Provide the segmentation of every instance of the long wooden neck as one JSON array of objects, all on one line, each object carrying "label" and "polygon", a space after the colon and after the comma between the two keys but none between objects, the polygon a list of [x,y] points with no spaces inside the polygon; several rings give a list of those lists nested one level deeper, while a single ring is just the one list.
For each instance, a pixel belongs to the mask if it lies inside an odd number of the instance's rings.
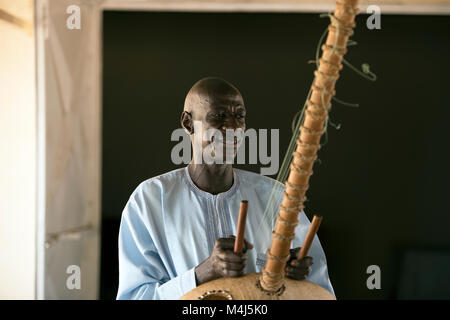
[{"label": "long wooden neck", "polygon": [[311,95],[308,101],[303,124],[300,128],[300,134],[291,164],[290,171],[286,184],[286,189],[273,235],[272,244],[267,254],[268,258],[260,280],[260,284],[263,290],[270,292],[278,292],[283,286],[285,262],[289,259],[289,252],[297,223],[299,212],[304,209],[305,194],[309,184],[309,179],[312,174],[313,164],[317,157],[317,152],[320,147],[320,139],[327,125],[328,113],[331,106],[331,99],[334,94],[334,88],[342,66],[341,62],[346,51],[348,39],[353,32],[355,17],[358,12],[357,6],[360,0],[337,0],[335,7],[334,16],[330,16],[331,21],[326,41],[322,48],[322,56],[320,60],[319,68],[315,72]]}]

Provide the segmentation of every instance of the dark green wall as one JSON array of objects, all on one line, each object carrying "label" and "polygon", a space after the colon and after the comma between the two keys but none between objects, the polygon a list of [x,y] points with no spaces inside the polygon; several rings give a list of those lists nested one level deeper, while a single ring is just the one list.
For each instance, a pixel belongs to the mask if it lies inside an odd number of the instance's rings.
[{"label": "dark green wall", "polygon": [[[399,277],[403,273],[402,258],[406,249],[437,250],[448,255],[450,246],[448,192],[450,152],[447,129],[450,112],[448,105],[449,97],[450,17],[406,16],[382,16],[382,30],[368,30],[365,26],[366,15],[358,16],[355,36],[358,46],[350,48],[346,59],[357,65],[367,61],[380,80],[373,83],[364,80],[345,67],[337,85],[337,98],[361,104],[359,109],[333,104],[331,120],[342,125],[340,130],[329,127],[329,142],[320,152],[321,164],[316,164],[306,209],[307,215],[318,214],[325,216],[319,234],[328,259],[330,277],[339,299],[378,299],[398,297]],[[121,212],[130,194],[141,181],[176,168],[170,161],[170,150],[176,143],[170,141],[170,133],[179,126],[179,117],[187,91],[199,79],[206,76],[220,76],[235,84],[243,95],[248,111],[247,128],[280,128],[280,163],[291,136],[290,126],[293,117],[303,104],[311,83],[314,66],[306,62],[313,59],[317,42],[328,22],[314,14],[166,13],[105,12],[104,16],[103,179],[102,298],[112,298],[117,287],[117,231]],[[369,291],[366,286],[366,268],[373,264],[380,265],[382,274],[382,289]],[[419,276],[437,270],[432,266],[418,270]],[[248,170],[258,171],[258,166],[245,166]]]}]

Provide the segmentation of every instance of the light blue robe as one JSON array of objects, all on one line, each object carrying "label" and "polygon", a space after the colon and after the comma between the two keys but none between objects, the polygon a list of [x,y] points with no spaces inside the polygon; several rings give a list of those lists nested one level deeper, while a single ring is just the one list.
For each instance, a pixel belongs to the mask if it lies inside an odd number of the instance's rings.
[{"label": "light blue robe", "polygon": [[[194,268],[210,256],[216,239],[235,235],[241,199],[249,201],[245,235],[245,239],[256,246],[247,252],[248,258],[245,273],[260,272],[265,263],[266,257],[265,253],[270,246],[274,218],[262,218],[270,193],[274,192],[276,200],[271,211],[276,214],[283,195],[284,185],[270,178],[246,171],[234,169],[233,186],[226,192],[214,195],[201,190],[193,183],[186,167],[147,180],[140,184],[133,193],[123,211],[119,235],[119,286],[117,299],[178,299],[183,295],[196,287]],[[308,280],[322,286],[334,294],[328,274],[326,259],[319,240],[316,235],[308,255],[315,259]],[[296,228],[292,247],[301,247],[310,223],[303,210],[299,217],[299,224]]]}]

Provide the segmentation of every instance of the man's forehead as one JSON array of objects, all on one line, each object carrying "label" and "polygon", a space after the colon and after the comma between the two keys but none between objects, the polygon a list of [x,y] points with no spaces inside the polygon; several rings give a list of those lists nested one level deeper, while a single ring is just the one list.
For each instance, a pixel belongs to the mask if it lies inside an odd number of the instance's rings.
[{"label": "man's forehead", "polygon": [[206,103],[212,108],[224,108],[240,106],[244,107],[243,98],[239,95],[241,94],[233,93],[235,94],[219,95],[215,95],[206,99]]},{"label": "man's forehead", "polygon": [[185,110],[192,112],[198,116],[203,113],[208,113],[215,110],[226,108],[234,108],[238,107],[245,108],[243,99],[238,89],[229,83],[222,79],[216,78],[204,78],[196,83],[189,92],[185,100]]}]

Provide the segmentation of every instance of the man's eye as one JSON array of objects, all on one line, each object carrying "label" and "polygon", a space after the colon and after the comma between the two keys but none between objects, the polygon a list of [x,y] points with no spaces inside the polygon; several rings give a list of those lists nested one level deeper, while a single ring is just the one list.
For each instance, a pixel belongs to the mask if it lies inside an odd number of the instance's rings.
[{"label": "man's eye", "polygon": [[217,113],[216,116],[216,117],[220,118],[224,118],[226,115],[226,113],[224,112],[219,112],[221,113]]}]

